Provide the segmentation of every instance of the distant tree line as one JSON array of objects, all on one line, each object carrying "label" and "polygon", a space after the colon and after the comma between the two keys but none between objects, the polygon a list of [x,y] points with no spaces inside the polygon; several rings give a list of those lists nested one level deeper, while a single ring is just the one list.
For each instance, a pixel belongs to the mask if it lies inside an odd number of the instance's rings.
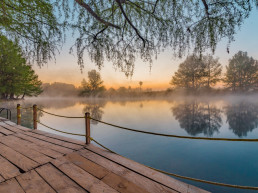
[{"label": "distant tree line", "polygon": [[43,92],[40,96],[57,97],[74,97],[78,96],[79,92],[78,88],[76,88],[73,84],[69,84],[57,82],[53,82],[55,83],[43,83],[42,86]]},{"label": "distant tree line", "polygon": [[38,96],[42,91],[41,86],[41,82],[30,65],[26,64],[26,60],[24,56],[20,47],[16,43],[9,40],[4,36],[0,36],[0,95],[1,99],[17,99],[22,98],[22,99],[26,96]]},{"label": "distant tree line", "polygon": [[248,56],[246,52],[238,51],[229,61],[229,63],[226,67],[226,73],[222,76],[222,67],[217,58],[215,60],[211,55],[202,56],[201,58],[194,55],[187,57],[185,61],[179,65],[177,72],[172,77],[170,84],[175,88],[184,88],[185,90],[194,92],[202,90],[209,89],[208,90],[215,86],[218,82],[222,82],[224,88],[235,92],[238,91],[257,91],[258,87],[258,61]]},{"label": "distant tree line", "polygon": [[106,89],[104,85],[104,81],[101,78],[101,77],[100,73],[95,70],[92,70],[88,72],[88,79],[83,79],[79,88],[79,96],[86,97],[110,97],[108,98],[117,97],[123,97],[140,96],[150,92],[151,90],[149,89],[145,91],[142,90],[143,81],[139,81],[139,87],[135,88],[133,88],[130,86],[126,87],[128,88],[122,86],[117,89],[112,88]]}]

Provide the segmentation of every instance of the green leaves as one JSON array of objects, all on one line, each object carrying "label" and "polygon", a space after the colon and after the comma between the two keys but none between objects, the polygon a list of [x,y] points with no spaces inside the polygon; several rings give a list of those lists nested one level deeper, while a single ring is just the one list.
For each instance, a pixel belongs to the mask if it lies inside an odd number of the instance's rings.
[{"label": "green leaves", "polygon": [[172,78],[170,84],[173,86],[181,88],[185,88],[188,90],[192,91],[196,91],[201,88],[205,88],[209,89],[217,83],[220,79],[222,68],[221,64],[218,61],[218,59],[214,59],[212,56],[208,55],[204,56],[200,58],[195,55],[193,55],[188,57],[187,58],[184,62],[179,65],[179,69],[178,70]]},{"label": "green leaves", "polygon": [[38,77],[29,65],[26,64],[26,61],[19,46],[6,38],[5,36],[0,36],[0,95],[5,99],[9,98],[13,98],[14,96],[18,97],[21,95],[26,96],[24,95],[31,96],[37,96],[42,92],[41,87],[42,82],[38,80]]},{"label": "green leaves", "polygon": [[60,45],[62,38],[60,29],[61,25],[57,21],[52,4],[47,0],[37,0],[33,1],[27,0],[2,0],[0,6],[0,14],[1,18],[0,23],[0,32],[11,40],[18,40],[18,44],[23,48],[23,50],[27,55],[27,57],[31,62],[36,61],[40,65],[44,64],[50,59],[52,59],[55,55],[57,47]]},{"label": "green leaves", "polygon": [[247,91],[254,90],[258,88],[258,61],[253,59],[253,58],[248,56],[246,52],[239,51],[239,52],[235,54],[229,62],[229,65],[225,67],[227,70],[225,76],[224,82],[226,86],[234,91]]},{"label": "green leaves", "polygon": [[69,0],[2,0],[0,6],[0,32],[12,40],[18,39],[18,43],[23,49],[30,61],[34,61],[41,65],[49,60],[54,58],[58,48],[62,45],[66,33],[77,35],[75,42],[75,46],[78,59],[78,63],[83,69],[85,53],[100,68],[104,65],[104,61],[112,62],[114,67],[124,72],[126,76],[132,76],[134,69],[136,58],[140,58],[144,61],[151,63],[160,51],[170,47],[174,50],[174,54],[181,57],[190,49],[196,53],[201,54],[208,50],[215,51],[218,42],[223,38],[227,38],[229,43],[233,41],[237,30],[249,15],[251,10],[257,5],[257,0],[227,0],[223,1],[193,0],[183,0],[179,1],[163,0],[74,0],[73,2]]},{"label": "green leaves", "polygon": [[84,79],[82,80],[81,87],[81,91],[79,95],[82,96],[96,96],[102,94],[104,90],[105,92],[105,87],[103,85],[103,81],[101,79],[100,73],[95,70],[92,70],[88,72],[88,82]]}]

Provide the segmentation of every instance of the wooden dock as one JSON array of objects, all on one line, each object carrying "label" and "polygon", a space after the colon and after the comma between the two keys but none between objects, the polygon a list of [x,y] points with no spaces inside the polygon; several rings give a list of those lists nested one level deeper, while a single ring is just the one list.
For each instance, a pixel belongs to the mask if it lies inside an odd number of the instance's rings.
[{"label": "wooden dock", "polygon": [[80,141],[37,130],[32,130],[21,126],[0,117],[0,193],[50,193],[54,192],[67,193],[87,192],[94,193],[111,193],[115,192],[128,193],[161,193],[173,193],[177,192],[192,193],[206,193],[206,191],[182,182],[153,170],[138,163],[115,154],[109,152],[91,144],[87,145]]}]

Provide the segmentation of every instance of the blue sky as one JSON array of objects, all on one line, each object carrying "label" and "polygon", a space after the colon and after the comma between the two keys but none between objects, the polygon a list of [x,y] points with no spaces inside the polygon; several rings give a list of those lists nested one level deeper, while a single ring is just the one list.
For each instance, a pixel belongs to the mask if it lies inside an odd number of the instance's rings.
[{"label": "blue sky", "polygon": [[[156,61],[155,59],[150,71],[149,63],[144,63],[139,58],[136,62],[134,74],[132,78],[126,78],[123,72],[114,69],[111,63],[105,62],[104,67],[100,70],[101,76],[108,88],[112,86],[116,88],[120,86],[128,86],[137,87],[140,80],[143,81],[143,88],[152,88],[156,90],[162,90],[170,87],[169,82],[172,76],[177,69],[179,64],[184,60],[186,56],[181,59],[176,58],[172,56],[172,52],[168,49],[159,55]],[[85,67],[82,74],[77,63],[76,54],[72,55],[69,54],[69,49],[74,38],[70,37],[67,37],[68,40],[60,54],[56,58],[56,63],[50,60],[49,64],[40,68],[34,65],[34,68],[40,79],[44,82],[63,82],[73,84],[79,86],[82,79],[87,77],[87,71],[94,69],[99,70],[86,56],[85,59]],[[219,59],[225,70],[225,67],[228,63],[228,61],[238,50],[247,51],[249,55],[258,60],[258,10],[256,9],[251,12],[250,17],[246,20],[237,33],[235,37],[235,41],[231,43],[229,55],[226,50],[227,46],[227,40],[223,40],[219,42],[214,56],[221,58]]]}]

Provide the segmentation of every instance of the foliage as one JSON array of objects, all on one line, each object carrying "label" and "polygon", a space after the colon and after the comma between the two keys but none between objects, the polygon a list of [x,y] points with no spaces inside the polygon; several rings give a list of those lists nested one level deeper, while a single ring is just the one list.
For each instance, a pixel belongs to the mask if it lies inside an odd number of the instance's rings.
[{"label": "foliage", "polygon": [[205,82],[205,87],[210,88],[213,86],[215,86],[217,82],[219,82],[221,80],[222,66],[219,62],[217,57],[215,60],[211,55],[207,55],[202,58],[203,63],[204,61],[205,69],[205,75],[204,80],[206,83]]},{"label": "foliage", "polygon": [[26,61],[22,54],[20,47],[15,43],[9,40],[4,36],[0,36],[1,41],[0,42],[0,91],[1,97],[5,99],[9,98],[13,99],[16,94],[17,99],[21,94],[23,99],[25,95],[26,96],[37,96],[42,92],[41,87],[41,81],[39,81],[37,76],[31,66],[26,64]]},{"label": "foliage", "polygon": [[0,7],[0,32],[13,39],[19,39],[19,44],[24,47],[26,52],[39,63],[41,63],[54,56],[58,43],[62,43],[62,37],[66,37],[61,29],[68,29],[69,35],[72,30],[77,37],[74,46],[76,50],[78,58],[78,63],[82,68],[84,63],[83,59],[85,51],[95,63],[99,67],[103,66],[104,58],[112,62],[114,66],[122,71],[128,76],[133,74],[135,60],[138,55],[145,61],[152,62],[153,58],[161,51],[166,48],[171,47],[176,55],[180,57],[191,47],[195,53],[202,53],[208,49],[214,51],[218,42],[223,38],[227,38],[229,43],[232,41],[237,29],[249,15],[252,9],[258,4],[257,0],[214,1],[198,0],[186,1],[162,0],[74,0],[74,3],[68,0],[36,0],[32,1],[26,0],[2,0]]},{"label": "foliage", "polygon": [[88,81],[87,83],[85,79],[83,79],[81,85],[81,89],[80,96],[95,96],[99,95],[105,91],[105,87],[103,85],[103,81],[101,79],[100,73],[95,70],[92,70],[88,72]]},{"label": "foliage", "polygon": [[235,54],[229,62],[228,66],[226,66],[226,72],[224,81],[227,87],[233,90],[234,91],[240,90],[241,91],[245,91],[258,89],[258,61],[253,59],[253,58],[248,56],[246,52],[239,51],[239,52]]},{"label": "foliage", "polygon": [[31,61],[36,61],[40,65],[46,62],[50,59],[54,57],[57,50],[57,46],[60,45],[62,38],[60,29],[60,25],[58,24],[53,5],[49,0],[2,0],[0,6],[0,33],[13,41],[18,41],[19,45],[23,47],[23,51],[27,53],[27,59],[31,59]]},{"label": "foliage", "polygon": [[209,55],[200,58],[195,55],[194,55],[187,57],[185,61],[179,65],[179,69],[178,70],[174,75],[170,83],[173,86],[178,87],[185,88],[189,90],[195,91],[200,88],[211,88],[211,86],[215,85],[220,79],[222,68],[221,64],[218,61],[218,59],[213,59],[213,57]]}]

